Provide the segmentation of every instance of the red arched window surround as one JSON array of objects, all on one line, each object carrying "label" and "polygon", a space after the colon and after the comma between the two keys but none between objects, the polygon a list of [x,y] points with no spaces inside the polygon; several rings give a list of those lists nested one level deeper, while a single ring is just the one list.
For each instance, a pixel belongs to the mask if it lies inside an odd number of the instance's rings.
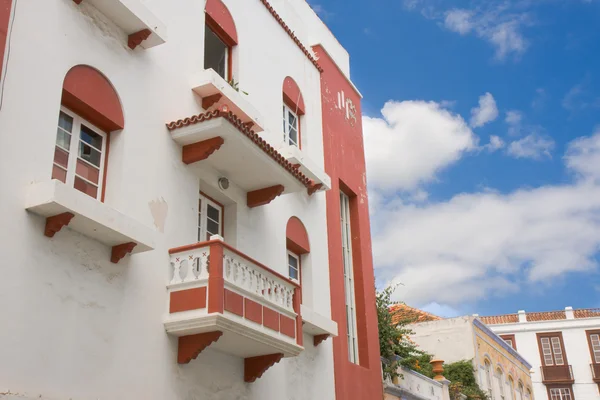
[{"label": "red arched window surround", "polygon": [[289,218],[286,228],[286,245],[288,252],[288,264],[289,262],[290,253],[292,253],[298,261],[297,267],[298,273],[298,280],[301,287],[296,289],[294,295],[294,309],[297,314],[296,323],[296,335],[299,345],[302,345],[302,337],[303,333],[302,328],[302,320],[300,311],[302,300],[302,285],[301,262],[300,263],[301,256],[310,252],[310,246],[307,232],[302,222],[296,216]]},{"label": "red arched window surround", "polygon": [[[301,118],[305,113],[305,104],[299,87],[292,77],[287,76],[284,80],[283,85],[283,103],[297,118],[297,144],[298,148],[301,148]],[[285,129],[284,136],[287,141],[289,133],[287,131],[289,128],[287,124],[288,117],[284,108],[284,131]]]},{"label": "red arched window surround", "polygon": [[233,19],[228,9],[221,0],[207,0],[205,8],[206,26],[214,32],[228,48],[228,64],[227,68],[228,72],[227,76],[227,80],[233,80],[232,70],[233,65],[232,58],[232,48],[238,44],[238,37],[236,27]]},{"label": "red arched window surround", "polygon": [[61,105],[96,126],[107,134],[105,151],[103,155],[104,163],[102,178],[102,189],[100,200],[104,202],[107,174],[108,158],[110,138],[110,133],[124,128],[124,118],[120,100],[110,81],[100,72],[94,68],[86,65],[77,65],[69,70],[63,82]]}]

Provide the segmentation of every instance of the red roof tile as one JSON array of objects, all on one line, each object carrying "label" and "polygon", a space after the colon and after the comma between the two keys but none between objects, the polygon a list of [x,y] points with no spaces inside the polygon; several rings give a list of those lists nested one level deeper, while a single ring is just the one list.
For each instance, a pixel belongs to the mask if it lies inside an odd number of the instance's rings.
[{"label": "red roof tile", "polygon": [[171,131],[191,125],[197,124],[205,121],[217,118],[223,118],[230,122],[238,130],[252,141],[268,155],[283,167],[307,188],[312,188],[314,184],[312,180],[306,176],[301,172],[281,154],[251,129],[246,126],[237,116],[230,111],[226,112],[219,110],[202,113],[186,118],[171,122],[166,124],[167,128]]},{"label": "red roof tile", "polygon": [[[528,322],[563,320],[567,319],[565,310],[559,311],[535,312],[527,312],[525,315]],[[499,324],[518,323],[518,314],[506,314],[508,315],[489,316],[479,317],[482,322],[489,325]],[[575,319],[585,318],[600,317],[600,309],[577,309],[573,311]]]},{"label": "red roof tile", "polygon": [[397,324],[402,321],[408,321],[409,323],[433,321],[443,319],[440,317],[432,314],[409,306],[403,303],[397,303],[389,307],[389,310],[392,315],[392,320],[393,324]]}]

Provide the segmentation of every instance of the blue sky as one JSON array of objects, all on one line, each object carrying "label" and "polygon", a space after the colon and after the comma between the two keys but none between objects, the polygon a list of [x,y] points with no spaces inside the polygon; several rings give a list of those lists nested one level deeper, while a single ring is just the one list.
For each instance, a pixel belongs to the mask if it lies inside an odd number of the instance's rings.
[{"label": "blue sky", "polygon": [[380,287],[392,283],[401,283],[395,298],[443,315],[513,313],[522,308],[528,311],[552,310],[572,306],[577,308],[600,307],[600,271],[598,267],[600,244],[600,24],[600,0],[516,0],[496,1],[404,0],[313,0],[309,1],[351,55],[351,77],[362,93],[376,279]]}]

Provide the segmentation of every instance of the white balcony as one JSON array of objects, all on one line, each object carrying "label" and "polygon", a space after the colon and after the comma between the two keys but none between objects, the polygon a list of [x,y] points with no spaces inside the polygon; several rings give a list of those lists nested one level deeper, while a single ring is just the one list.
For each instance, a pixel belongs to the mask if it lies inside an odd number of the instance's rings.
[{"label": "white balcony", "polygon": [[116,263],[128,253],[134,254],[154,249],[155,231],[105,204],[57,180],[51,180],[31,185],[28,189],[25,208],[31,212],[46,218],[45,236],[52,237],[65,226],[84,235],[96,240],[112,248],[111,261]]},{"label": "white balcony", "polygon": [[123,30],[129,37],[129,47],[133,49],[138,45],[146,49],[165,43],[166,39],[166,26],[139,0],[73,0],[77,4],[87,3],[91,5],[101,12]]},{"label": "white balcony", "polygon": [[[232,181],[247,194],[247,204],[249,208],[267,204],[279,195],[307,190],[310,194],[315,183],[300,171],[282,155],[240,120],[232,111],[215,110],[166,124],[174,141],[182,146],[182,161],[187,164],[202,166],[206,165],[218,172],[219,175]],[[199,177],[202,177],[202,170],[196,167]]]},{"label": "white balcony", "polygon": [[262,123],[262,119],[257,111],[246,98],[245,94],[233,88],[228,82],[212,69],[208,69],[200,72],[193,77],[191,83],[193,91],[202,98],[202,105],[205,110],[221,109],[224,105],[230,110],[246,125],[258,133],[263,131]]},{"label": "white balcony", "polygon": [[[292,357],[298,355],[303,349],[298,285],[217,239],[170,250],[173,275],[167,286],[169,294],[169,312],[164,323],[166,332],[179,337],[178,363],[188,363],[208,346],[238,357],[245,358],[246,381],[251,382],[282,357]],[[257,375],[252,372],[257,364],[265,369]]]}]

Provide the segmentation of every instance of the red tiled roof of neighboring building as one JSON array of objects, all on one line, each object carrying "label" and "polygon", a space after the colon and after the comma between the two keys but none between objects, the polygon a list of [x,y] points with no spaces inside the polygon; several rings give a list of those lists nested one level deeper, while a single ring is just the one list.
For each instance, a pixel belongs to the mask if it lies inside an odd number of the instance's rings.
[{"label": "red tiled roof of neighboring building", "polygon": [[433,314],[409,306],[403,303],[397,303],[390,306],[389,309],[390,313],[392,313],[392,320],[393,324],[397,324],[402,321],[415,322],[426,322],[430,321],[441,320],[442,318]]},{"label": "red tiled roof of neighboring building", "polygon": [[[559,311],[537,312],[528,312],[525,314],[527,322],[551,321],[558,320],[563,320],[567,319],[565,310]],[[481,321],[488,325],[518,323],[519,321],[518,314],[505,314],[507,315],[488,316],[478,317]],[[600,317],[600,309],[578,309],[573,310],[575,319],[598,317]]]},{"label": "red tiled roof of neighboring building", "polygon": [[311,189],[314,184],[312,180],[305,175],[280,153],[240,120],[235,114],[230,111],[227,112],[219,110],[214,110],[171,122],[166,124],[167,128],[171,131],[191,125],[197,124],[206,121],[217,118],[223,118],[230,122],[238,130],[252,141],[268,155],[283,167],[306,187]]}]

